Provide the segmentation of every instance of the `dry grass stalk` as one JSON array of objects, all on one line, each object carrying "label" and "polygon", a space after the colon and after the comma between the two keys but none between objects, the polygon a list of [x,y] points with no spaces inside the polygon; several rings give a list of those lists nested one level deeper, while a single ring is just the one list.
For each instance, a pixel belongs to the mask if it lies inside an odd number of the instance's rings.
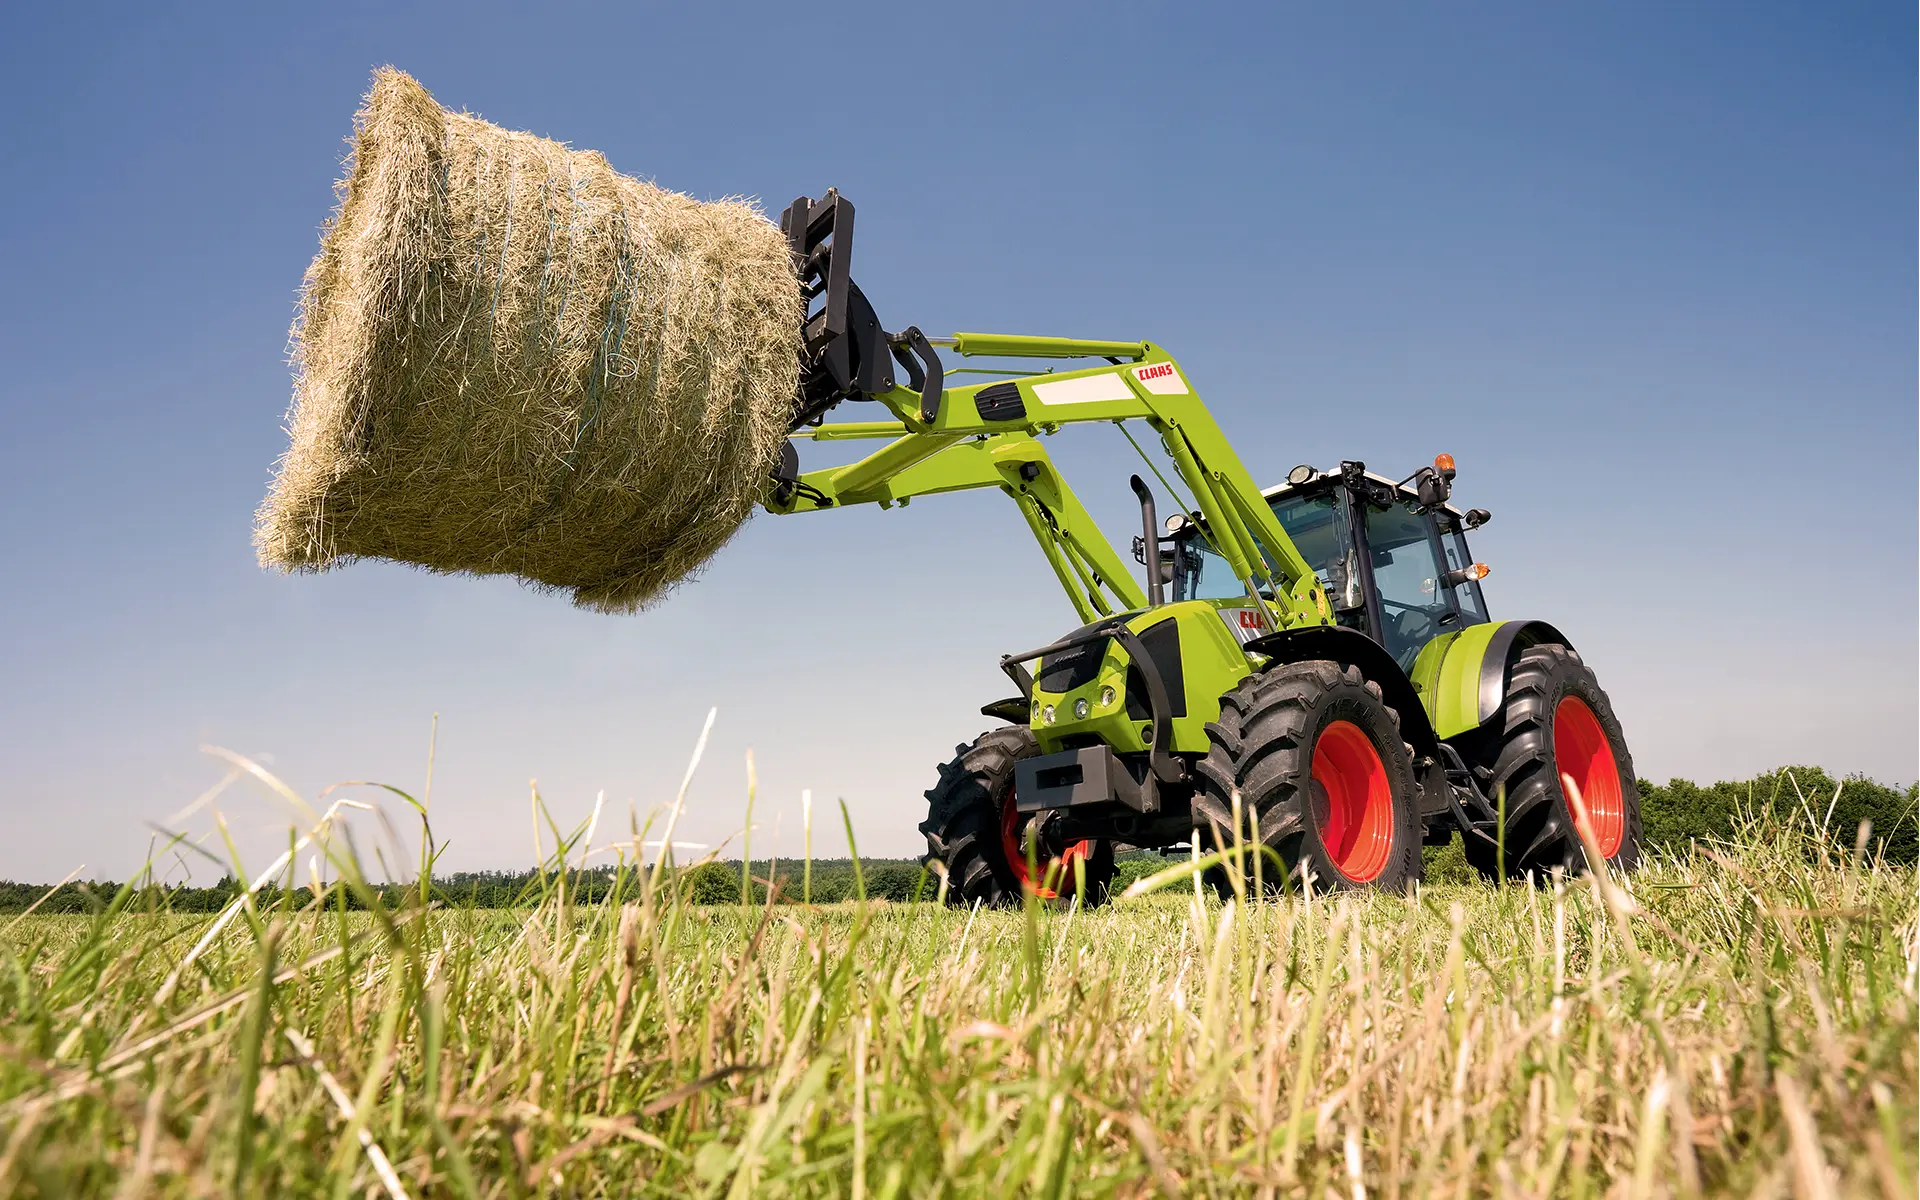
[{"label": "dry grass stalk", "polygon": [[381,69],[359,113],[339,208],[308,271],[293,344],[298,377],[289,422],[292,443],[257,519],[256,542],[263,565],[315,570],[360,557],[392,558],[444,572],[513,573],[544,587],[570,589],[581,607],[626,612],[645,606],[719,550],[750,512],[776,459],[795,387],[801,303],[784,239],[748,202],[701,202],[616,173],[600,155],[447,111],[408,75]]},{"label": "dry grass stalk", "polygon": [[[355,892],[374,911],[346,912],[347,881],[310,893],[284,871],[195,963],[164,1003],[155,994],[213,917],[170,913],[159,895],[122,892],[101,916],[36,914],[0,931],[8,1020],[0,1023],[0,1195],[105,1195],[121,1184],[169,1197],[226,1192],[244,1168],[251,1195],[406,1190],[413,1195],[578,1194],[876,1195],[1277,1195],[1378,1197],[1807,1195],[1913,1197],[1920,933],[1913,868],[1855,854],[1807,814],[1766,813],[1711,850],[1650,853],[1633,875],[1530,885],[1440,884],[1413,895],[1194,898],[1188,880],[1093,911],[944,909],[933,905],[693,906],[688,877],[638,867],[652,828],[633,821],[634,852],[613,866],[605,902],[585,900],[575,858],[593,818],[551,843],[536,886],[512,909],[482,910],[418,885]],[[257,1035],[296,1054],[250,1060],[244,1046]],[[334,867],[357,885],[365,876],[344,856]]]}]

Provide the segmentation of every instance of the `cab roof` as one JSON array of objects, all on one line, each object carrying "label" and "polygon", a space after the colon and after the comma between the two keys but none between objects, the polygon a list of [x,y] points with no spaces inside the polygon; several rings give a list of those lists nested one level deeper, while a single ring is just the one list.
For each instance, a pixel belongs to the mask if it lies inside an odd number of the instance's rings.
[{"label": "cab roof", "polygon": [[[1333,472],[1321,472],[1312,480],[1299,486],[1283,483],[1263,490],[1261,496],[1270,502],[1285,495],[1298,491],[1310,491],[1338,485],[1340,475],[1337,470]],[[1409,488],[1401,487],[1400,481],[1388,478],[1372,471],[1365,471],[1365,477],[1394,489],[1409,499],[1417,499],[1417,495]],[[1464,518],[1464,513],[1450,502],[1439,506],[1456,518]]]}]

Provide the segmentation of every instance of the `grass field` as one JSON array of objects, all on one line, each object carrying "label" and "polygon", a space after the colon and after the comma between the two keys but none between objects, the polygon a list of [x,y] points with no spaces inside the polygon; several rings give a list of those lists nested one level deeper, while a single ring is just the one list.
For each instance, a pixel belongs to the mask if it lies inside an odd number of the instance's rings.
[{"label": "grass field", "polygon": [[700,908],[675,896],[673,872],[636,874],[629,905],[575,905],[562,876],[528,909],[345,912],[338,895],[361,885],[352,860],[336,856],[332,888],[213,918],[132,912],[15,918],[0,928],[0,1195],[1023,1195],[1268,1194],[1342,1198],[1452,1196],[1914,1195],[1916,1136],[1916,879],[1913,871],[1864,861],[1806,817],[1750,823],[1739,843],[1658,860],[1628,879],[1430,886],[1414,896],[1302,897],[1221,904],[1184,879],[1097,910],[970,912],[920,904]]}]

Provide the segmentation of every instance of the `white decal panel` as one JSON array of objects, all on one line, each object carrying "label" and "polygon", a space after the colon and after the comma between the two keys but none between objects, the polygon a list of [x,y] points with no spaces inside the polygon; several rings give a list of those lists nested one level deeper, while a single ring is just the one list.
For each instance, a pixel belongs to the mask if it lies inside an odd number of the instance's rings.
[{"label": "white decal panel", "polygon": [[1251,607],[1219,609],[1218,614],[1237,641],[1242,644],[1271,631],[1263,613]]},{"label": "white decal panel", "polygon": [[1119,374],[1110,372],[1098,375],[1033,384],[1032,391],[1043,404],[1060,405],[1132,399],[1134,394]]},{"label": "white decal panel", "polygon": [[1177,368],[1170,362],[1140,364],[1129,369],[1143,388],[1150,393],[1164,395],[1189,394],[1189,389]]}]

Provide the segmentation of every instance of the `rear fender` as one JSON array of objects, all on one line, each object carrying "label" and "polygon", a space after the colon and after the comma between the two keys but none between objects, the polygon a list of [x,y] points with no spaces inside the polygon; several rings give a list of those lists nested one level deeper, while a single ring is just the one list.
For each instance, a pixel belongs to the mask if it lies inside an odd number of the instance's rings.
[{"label": "rear fender", "polygon": [[1449,739],[1478,728],[1493,719],[1504,706],[1512,664],[1521,650],[1533,645],[1551,643],[1573,648],[1569,639],[1552,625],[1535,619],[1477,624],[1450,636],[1438,663],[1430,665],[1425,654],[1415,667],[1433,730],[1442,739]]}]

